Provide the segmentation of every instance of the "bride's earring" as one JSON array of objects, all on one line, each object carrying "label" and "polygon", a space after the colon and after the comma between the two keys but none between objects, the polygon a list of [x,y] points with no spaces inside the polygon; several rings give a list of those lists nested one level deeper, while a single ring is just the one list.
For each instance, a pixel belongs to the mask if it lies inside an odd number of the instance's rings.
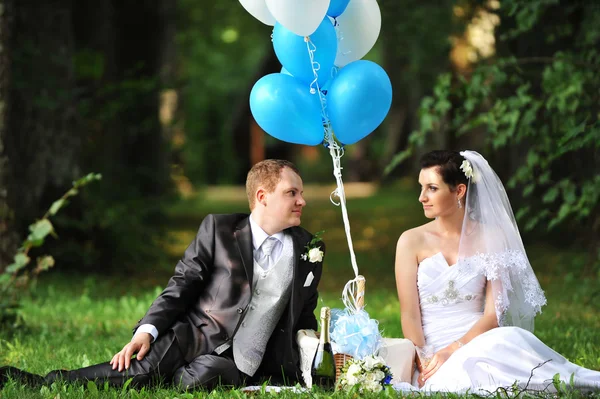
[{"label": "bride's earring", "polygon": [[460,199],[458,199],[458,208],[461,209],[462,207],[462,205]]}]

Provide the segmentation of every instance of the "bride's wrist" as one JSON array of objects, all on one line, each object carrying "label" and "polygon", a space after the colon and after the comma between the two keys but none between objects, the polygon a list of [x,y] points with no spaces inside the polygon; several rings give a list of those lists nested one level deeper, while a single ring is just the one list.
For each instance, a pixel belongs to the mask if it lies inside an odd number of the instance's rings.
[{"label": "bride's wrist", "polygon": [[454,351],[458,350],[459,349],[464,346],[464,344],[460,339],[458,339],[453,342],[454,347]]}]

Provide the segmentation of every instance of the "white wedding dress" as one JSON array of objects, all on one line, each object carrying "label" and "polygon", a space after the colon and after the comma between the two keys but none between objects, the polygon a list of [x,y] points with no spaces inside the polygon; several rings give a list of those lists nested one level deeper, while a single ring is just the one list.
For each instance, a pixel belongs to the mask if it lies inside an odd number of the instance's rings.
[{"label": "white wedding dress", "polygon": [[[600,372],[591,370],[575,365],[547,346],[529,331],[516,327],[498,327],[478,336],[457,350],[423,386],[420,391],[461,392],[485,393],[495,391],[500,387],[510,388],[515,385],[521,389],[556,391],[551,381],[556,373],[560,374],[560,379],[569,384],[573,374],[573,387],[586,391],[600,390]],[[485,295],[486,278],[465,262],[450,267],[442,254],[439,253],[422,261],[418,268],[417,283],[420,300],[423,328],[426,344],[434,346],[434,353],[464,336],[483,314]],[[397,390],[416,390],[416,375],[412,385],[405,383],[395,384]]]}]

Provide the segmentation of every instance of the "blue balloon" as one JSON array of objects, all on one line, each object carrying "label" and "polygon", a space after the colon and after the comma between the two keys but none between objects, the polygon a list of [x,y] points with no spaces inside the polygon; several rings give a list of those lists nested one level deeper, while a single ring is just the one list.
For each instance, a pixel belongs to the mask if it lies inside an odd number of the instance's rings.
[{"label": "blue balloon", "polygon": [[[291,75],[303,82],[309,84],[315,79],[306,42],[304,41],[304,37],[297,35],[287,29],[277,22],[273,31],[273,44],[276,55],[280,62]],[[314,33],[309,36],[316,49],[314,52],[314,61],[320,65],[320,69],[317,72],[319,85],[323,85],[331,76],[331,70],[334,65],[337,51],[337,37],[335,29],[328,17],[325,17],[322,22]]]},{"label": "blue balloon", "polygon": [[289,71],[288,72],[286,68],[282,66],[281,70],[280,71],[281,74],[286,74],[284,75],[292,76],[292,75]]},{"label": "blue balloon", "polygon": [[[332,69],[331,73],[332,77],[324,84],[319,86],[320,89],[325,95],[329,89],[329,87],[333,81],[337,72],[339,69],[338,67],[334,66]],[[290,72],[284,67],[282,66],[280,73],[287,75],[292,76]]]},{"label": "blue balloon", "polygon": [[378,127],[385,118],[390,108],[392,99],[392,89],[390,80],[383,68],[373,62],[365,60],[357,60],[343,67],[332,82],[327,94],[327,105],[328,113],[335,136],[342,144],[353,144],[365,137]]},{"label": "blue balloon", "polygon": [[327,94],[329,88],[337,75],[339,69],[337,66],[333,66],[331,71],[331,75],[330,79],[325,82],[325,84],[321,85],[320,86],[321,91]]},{"label": "blue balloon", "polygon": [[331,0],[330,3],[329,7],[326,14],[331,17],[337,17],[343,13],[348,5],[350,0]]},{"label": "blue balloon", "polygon": [[279,73],[273,73],[263,77],[256,82],[250,94],[250,107],[253,117],[261,128],[270,135],[280,140],[296,144],[313,145],[321,144],[324,138],[324,132],[321,114],[321,103],[317,94],[311,94],[309,87],[291,76]]}]

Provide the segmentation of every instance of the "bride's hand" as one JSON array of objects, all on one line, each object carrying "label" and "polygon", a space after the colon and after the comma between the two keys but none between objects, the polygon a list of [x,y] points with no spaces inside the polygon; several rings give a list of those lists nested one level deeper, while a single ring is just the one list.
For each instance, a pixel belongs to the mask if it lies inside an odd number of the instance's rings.
[{"label": "bride's hand", "polygon": [[425,383],[447,360],[451,356],[453,352],[448,346],[434,354],[433,358],[425,369],[421,374],[419,381],[420,385]]},{"label": "bride's hand", "polygon": [[418,371],[419,375],[417,379],[419,386],[419,388],[423,387],[424,383],[423,376],[424,368],[419,356],[416,356],[415,360],[416,362],[416,367]]}]

